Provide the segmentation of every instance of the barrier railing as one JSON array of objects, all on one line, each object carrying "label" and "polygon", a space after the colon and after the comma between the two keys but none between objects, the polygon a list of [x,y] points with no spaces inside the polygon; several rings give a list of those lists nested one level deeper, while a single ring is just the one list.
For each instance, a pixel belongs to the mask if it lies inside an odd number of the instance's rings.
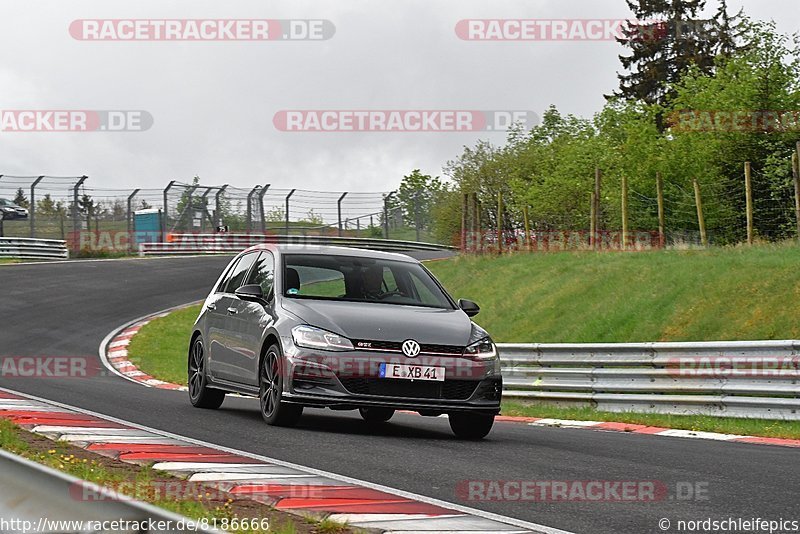
[{"label": "barrier railing", "polygon": [[570,406],[591,406],[603,411],[622,412],[626,411],[641,412],[800,420],[800,341],[761,341],[757,342],[599,344],[592,345],[572,344],[551,345],[539,344],[499,344],[502,359],[505,396]]},{"label": "barrier railing", "polygon": [[35,239],[30,238],[0,237],[0,258],[41,259],[67,259],[69,254],[66,242],[61,240]]},{"label": "barrier railing", "polygon": [[170,234],[167,242],[151,243],[140,243],[139,248],[140,256],[157,255],[180,255],[237,253],[253,245],[269,243],[276,244],[290,244],[310,246],[338,246],[390,251],[432,251],[457,250],[451,246],[428,243],[370,238],[364,238],[329,236],[275,235],[253,234]]}]

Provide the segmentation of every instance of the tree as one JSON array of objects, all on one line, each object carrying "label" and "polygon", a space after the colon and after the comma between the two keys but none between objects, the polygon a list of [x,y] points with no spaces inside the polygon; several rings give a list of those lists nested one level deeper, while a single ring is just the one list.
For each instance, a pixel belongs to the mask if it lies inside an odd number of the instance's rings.
[{"label": "tree", "polygon": [[13,203],[17,205],[24,208],[29,208],[29,202],[22,188],[19,188],[16,193]]},{"label": "tree", "polygon": [[48,192],[44,197],[37,202],[36,211],[40,214],[44,216],[52,216],[57,213],[56,204]]},{"label": "tree", "polygon": [[431,219],[431,209],[436,198],[443,190],[443,185],[439,177],[423,174],[419,169],[415,169],[408,175],[404,176],[395,196],[390,200],[389,207],[390,212],[400,208],[404,222],[407,226],[414,227],[419,223],[421,228],[429,227]]}]

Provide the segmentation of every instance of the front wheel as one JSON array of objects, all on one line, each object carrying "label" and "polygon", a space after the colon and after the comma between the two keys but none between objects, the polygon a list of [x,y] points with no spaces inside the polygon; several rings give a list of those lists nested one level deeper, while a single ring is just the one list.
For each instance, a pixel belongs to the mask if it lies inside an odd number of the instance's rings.
[{"label": "front wheel", "polygon": [[389,421],[395,413],[395,409],[385,408],[370,407],[368,408],[359,408],[359,412],[362,418],[368,423],[381,423]]},{"label": "front wheel", "polygon": [[491,415],[464,413],[451,413],[449,416],[449,422],[452,430],[457,437],[470,440],[480,440],[489,434],[493,425],[495,416]]},{"label": "front wheel", "polygon": [[204,347],[202,336],[198,336],[193,342],[189,352],[188,367],[188,384],[190,401],[193,406],[206,409],[218,409],[222,404],[225,398],[225,392],[207,387],[207,382]]},{"label": "front wheel", "polygon": [[295,426],[303,412],[303,406],[291,404],[282,401],[283,385],[283,371],[282,360],[279,355],[279,349],[277,345],[273,345],[268,350],[262,361],[259,377],[259,395],[262,417],[269,425],[278,426]]}]

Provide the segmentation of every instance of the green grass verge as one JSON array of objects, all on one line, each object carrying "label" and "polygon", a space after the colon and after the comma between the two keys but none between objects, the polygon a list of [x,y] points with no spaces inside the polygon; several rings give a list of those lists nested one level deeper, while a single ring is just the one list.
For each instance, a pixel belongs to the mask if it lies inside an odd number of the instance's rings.
[{"label": "green grass verge", "polygon": [[775,438],[800,439],[800,421],[761,420],[691,415],[645,414],[626,412],[620,413],[599,411],[589,407],[564,407],[515,401],[506,401],[503,405],[503,416],[518,416],[586,421],[609,421],[666,428]]},{"label": "green grass verge", "polygon": [[685,251],[666,251],[635,253],[557,253],[464,257],[430,263],[429,267],[455,297],[475,300],[483,308],[476,321],[491,332],[496,341],[555,343],[744,340],[796,339],[800,336],[800,246],[784,245]]},{"label": "green grass verge", "polygon": [[189,341],[192,325],[200,313],[201,305],[197,305],[178,310],[165,317],[156,319],[145,325],[132,339],[128,348],[129,360],[142,370],[154,377],[170,382],[184,385],[187,381],[187,362]]}]

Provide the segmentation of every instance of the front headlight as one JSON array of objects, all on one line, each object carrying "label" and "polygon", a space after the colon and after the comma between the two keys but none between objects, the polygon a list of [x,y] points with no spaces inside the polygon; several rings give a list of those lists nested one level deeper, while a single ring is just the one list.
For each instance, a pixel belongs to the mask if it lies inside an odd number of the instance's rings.
[{"label": "front headlight", "polygon": [[466,347],[464,351],[464,356],[476,360],[493,360],[498,357],[498,353],[496,347],[491,338],[487,337]]},{"label": "front headlight", "polygon": [[321,350],[336,351],[340,351],[353,350],[352,342],[348,339],[337,334],[318,328],[306,325],[301,325],[292,328],[292,336],[295,344],[299,347]]}]

